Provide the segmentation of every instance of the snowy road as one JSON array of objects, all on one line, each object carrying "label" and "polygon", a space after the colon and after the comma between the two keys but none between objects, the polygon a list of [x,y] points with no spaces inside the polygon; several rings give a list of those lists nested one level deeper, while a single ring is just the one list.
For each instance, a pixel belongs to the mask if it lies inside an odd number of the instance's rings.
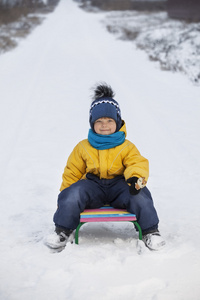
[{"label": "snowy road", "polygon": [[[84,12],[71,0],[61,0],[55,11],[25,40],[14,50],[0,56],[0,78],[1,104],[0,117],[1,139],[0,172],[0,209],[1,213],[0,238],[1,259],[0,268],[0,300],[34,299],[79,300],[79,298],[113,300],[151,299],[164,300],[198,300],[200,296],[199,278],[200,274],[200,259],[199,222],[200,200],[199,193],[200,179],[200,141],[199,137],[200,123],[200,88],[194,86],[182,75],[163,72],[130,42],[123,42],[106,32],[102,23],[104,13],[97,14]],[[78,141],[87,137],[88,127],[88,111],[90,103],[90,87],[95,83],[102,80],[108,82],[114,89],[122,111],[122,117],[127,121],[128,137],[150,161],[150,177],[148,185],[153,195],[155,204],[160,216],[160,229],[167,242],[166,248],[157,254],[147,251],[139,257],[136,251],[136,234],[132,229],[132,224],[84,225],[80,231],[80,245],[69,244],[61,254],[53,254],[43,245],[43,237],[53,230],[52,217],[56,207],[56,200],[60,185],[62,172],[69,154]]]}]

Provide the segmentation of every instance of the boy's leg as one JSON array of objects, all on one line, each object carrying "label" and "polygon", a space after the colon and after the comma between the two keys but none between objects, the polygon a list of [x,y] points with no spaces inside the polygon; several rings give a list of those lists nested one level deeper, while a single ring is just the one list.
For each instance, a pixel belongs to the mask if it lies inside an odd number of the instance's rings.
[{"label": "boy's leg", "polygon": [[53,219],[56,226],[64,229],[70,229],[74,230],[78,225],[80,221],[80,213],[83,212],[86,207],[91,208],[98,208],[104,205],[104,201],[105,195],[103,191],[99,185],[95,182],[91,180],[81,180],[73,184],[68,188],[64,189],[58,196],[58,207]]},{"label": "boy's leg", "polygon": [[114,200],[110,204],[114,207],[122,208],[126,208],[129,212],[135,214],[138,222],[142,230],[143,234],[152,230],[157,230],[159,221],[157,213],[153,203],[153,200],[149,191],[145,186],[137,195],[131,195],[129,192],[129,187],[127,183],[122,178],[117,184],[113,186],[110,190],[110,199]]}]

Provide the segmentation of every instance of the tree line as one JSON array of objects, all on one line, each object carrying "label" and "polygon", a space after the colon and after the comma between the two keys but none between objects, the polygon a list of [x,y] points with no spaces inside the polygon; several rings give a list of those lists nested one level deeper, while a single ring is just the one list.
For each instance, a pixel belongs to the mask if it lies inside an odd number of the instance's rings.
[{"label": "tree line", "polygon": [[0,8],[5,8],[22,7],[36,7],[45,5],[52,1],[53,0],[0,0]]}]

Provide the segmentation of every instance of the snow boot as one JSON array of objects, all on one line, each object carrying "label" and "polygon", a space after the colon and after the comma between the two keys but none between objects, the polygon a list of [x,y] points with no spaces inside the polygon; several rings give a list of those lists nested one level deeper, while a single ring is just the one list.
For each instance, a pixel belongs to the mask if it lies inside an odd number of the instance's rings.
[{"label": "snow boot", "polygon": [[64,249],[64,248],[66,245],[70,235],[72,234],[73,230],[64,229],[57,227],[56,228],[54,233],[48,236],[45,242],[45,243],[49,248],[56,249]]},{"label": "snow boot", "polygon": [[160,234],[158,230],[154,231],[152,231],[148,233],[145,233],[142,238],[143,241],[146,246],[147,247],[151,250],[158,250],[162,249],[165,245],[165,241],[164,240]]}]

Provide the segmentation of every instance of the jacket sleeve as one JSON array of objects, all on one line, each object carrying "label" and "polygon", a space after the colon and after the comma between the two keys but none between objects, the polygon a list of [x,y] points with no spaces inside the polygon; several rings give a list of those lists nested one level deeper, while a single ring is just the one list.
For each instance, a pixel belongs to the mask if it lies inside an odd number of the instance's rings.
[{"label": "jacket sleeve", "polygon": [[64,172],[62,178],[63,179],[62,184],[60,190],[61,191],[81,179],[86,172],[86,164],[82,156],[82,147],[79,143],[74,149],[70,155],[68,159],[67,164],[64,170]]},{"label": "jacket sleeve", "polygon": [[149,163],[147,159],[140,154],[140,153],[134,144],[130,143],[128,147],[127,152],[123,160],[123,163],[125,167],[124,175],[126,180],[132,177],[136,177],[140,178],[141,177],[145,177],[146,182],[147,181],[149,176]]}]

